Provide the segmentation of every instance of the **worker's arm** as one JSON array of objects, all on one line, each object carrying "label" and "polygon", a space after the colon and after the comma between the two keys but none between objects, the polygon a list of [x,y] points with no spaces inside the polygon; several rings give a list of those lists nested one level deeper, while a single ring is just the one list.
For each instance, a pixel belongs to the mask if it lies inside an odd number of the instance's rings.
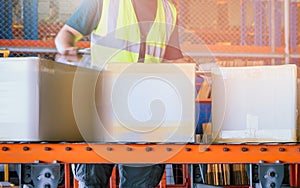
[{"label": "worker's arm", "polygon": [[166,47],[166,50],[164,56],[164,62],[171,63],[192,63],[196,64],[196,62],[193,58],[188,56],[184,56],[180,48],[179,40],[178,23],[178,18],[176,22],[176,28],[175,26],[174,30]]},{"label": "worker's arm", "polygon": [[174,60],[169,60],[169,62],[174,63],[196,63],[196,62],[192,57],[188,56],[184,56],[184,57]]},{"label": "worker's arm", "polygon": [[75,47],[76,42],[82,37],[81,33],[76,30],[73,28],[67,25],[64,25],[57,35],[55,39],[55,41],[56,47],[59,53],[65,55],[76,55],[77,53],[77,47]]},{"label": "worker's arm", "polygon": [[180,48],[179,39],[178,23],[178,19],[177,18],[176,25],[166,47],[166,50],[164,56],[164,61],[162,62],[173,63],[196,63],[196,62],[193,58],[188,56],[184,56]]}]

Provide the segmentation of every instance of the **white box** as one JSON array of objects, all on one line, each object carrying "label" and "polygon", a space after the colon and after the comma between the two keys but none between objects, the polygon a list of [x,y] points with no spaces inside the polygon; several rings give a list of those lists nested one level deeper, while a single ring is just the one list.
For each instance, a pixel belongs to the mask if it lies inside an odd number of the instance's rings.
[{"label": "white box", "polygon": [[77,127],[73,116],[72,107],[72,84],[76,67],[57,63],[33,57],[28,58],[0,58],[0,134],[0,140],[9,141],[82,141],[83,139]]},{"label": "white box", "polygon": [[[96,124],[100,130],[95,132],[104,132],[104,134],[95,139],[110,142],[194,142],[195,124],[195,70],[194,65],[188,64],[163,64],[117,63],[107,65],[105,69],[101,73],[101,79],[96,90],[96,104],[99,116],[99,120]],[[83,117],[79,119],[87,119]]]},{"label": "white box", "polygon": [[[116,142],[190,142],[194,141],[195,120],[194,107],[195,92],[194,87],[194,66],[185,64],[113,64],[108,66],[102,71],[58,63],[52,61],[36,58],[6,58],[0,60],[0,107],[0,140],[29,141],[93,141]],[[128,86],[131,86],[132,95],[126,96]],[[133,116],[137,121],[128,117],[129,112],[133,112]],[[159,118],[151,121],[147,118],[152,116]],[[124,103],[128,99],[129,103]],[[129,111],[124,110],[128,107]]]},{"label": "white box", "polygon": [[35,140],[37,139],[36,135],[38,134],[38,127],[36,126],[38,121],[38,115],[39,87],[38,82],[39,72],[37,64],[37,59],[33,58],[28,59],[22,58],[0,58],[0,140],[9,140],[13,139],[20,140],[25,140],[29,138]]},{"label": "white box", "polygon": [[276,66],[239,67],[222,67],[212,70],[212,115],[213,137],[214,141],[235,142],[293,142],[297,141],[296,112],[296,92],[297,94],[296,79],[297,73],[295,65],[280,65]]}]

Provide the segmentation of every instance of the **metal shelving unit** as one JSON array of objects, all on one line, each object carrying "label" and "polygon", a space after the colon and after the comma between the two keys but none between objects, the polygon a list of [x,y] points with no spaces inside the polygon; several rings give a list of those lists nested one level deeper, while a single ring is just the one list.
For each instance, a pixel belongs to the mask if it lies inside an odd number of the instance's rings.
[{"label": "metal shelving unit", "polygon": [[42,163],[125,163],[178,163],[182,164],[213,163],[281,163],[300,164],[300,143],[249,143],[227,144],[212,144],[208,145],[204,144],[136,144],[92,143],[0,143],[0,163],[33,163],[37,162]]},{"label": "metal shelving unit", "polygon": [[[94,143],[24,143],[0,143],[0,163],[4,163],[13,164],[17,163],[52,164],[65,164],[65,171],[66,177],[70,177],[70,168],[69,164],[74,163],[138,163],[144,164],[147,163],[183,164],[230,163],[266,164],[290,164],[290,184],[294,186],[299,186],[300,143],[243,143],[227,144],[223,143],[203,144],[190,143],[186,144],[153,144],[149,143],[137,144]],[[65,187],[72,187],[69,178],[65,179]],[[164,187],[165,181],[162,181],[160,187]]]}]

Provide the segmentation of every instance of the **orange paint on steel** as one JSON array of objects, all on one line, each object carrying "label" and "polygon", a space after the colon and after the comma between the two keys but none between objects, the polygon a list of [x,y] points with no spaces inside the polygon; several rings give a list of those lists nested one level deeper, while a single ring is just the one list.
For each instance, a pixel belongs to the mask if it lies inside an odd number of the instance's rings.
[{"label": "orange paint on steel", "polygon": [[78,182],[74,177],[73,182],[73,188],[78,188],[79,187]]},{"label": "orange paint on steel", "polygon": [[300,165],[298,164],[291,164],[289,165],[289,169],[290,175],[289,173],[290,181],[290,186],[293,187],[300,187]]},{"label": "orange paint on steel", "polygon": [[[209,49],[210,52],[219,53],[217,52],[236,53],[242,53],[240,52],[249,53],[271,53],[272,51],[271,47],[265,46],[261,47],[257,46],[237,46],[229,45],[231,46],[217,45],[199,45],[195,44],[195,45],[190,44],[186,45],[185,44],[181,46],[181,47],[183,51],[198,51],[202,49],[202,51],[206,51]],[[20,40],[16,39],[12,40],[3,39],[1,40],[0,41],[0,46],[24,47],[51,47],[55,48],[55,44],[53,40]],[[78,43],[77,41],[77,46],[81,48],[89,48],[90,46],[90,42],[88,41],[79,41]],[[283,53],[284,51],[284,47],[277,47],[275,51],[277,52],[275,53]]]},{"label": "orange paint on steel", "polygon": [[204,98],[200,99],[196,99],[196,102],[199,103],[211,103],[212,101],[212,99],[210,98]]},{"label": "orange paint on steel", "polygon": [[[268,163],[282,162],[283,163],[300,163],[300,144],[274,144],[270,145],[258,144],[217,144],[209,145],[187,144],[101,144],[72,143],[60,144],[39,144],[35,143],[25,144],[8,144],[0,144],[0,163],[30,163],[36,161],[43,163],[50,163],[57,161],[60,163],[143,163],[171,163],[175,164],[210,163],[257,163],[261,161]],[[50,147],[51,151],[45,151],[43,147]],[[66,150],[67,146],[72,150]],[[131,147],[131,150],[126,149]]]},{"label": "orange paint on steel", "polygon": [[[180,46],[183,51],[194,52],[206,52],[209,50],[210,52],[219,53],[223,52],[232,53],[242,53],[240,52],[247,53],[272,53],[272,51],[271,47],[267,46],[245,46],[225,45],[207,45],[189,44],[184,44]],[[283,53],[284,51],[284,47],[277,47],[275,50],[276,53]]]},{"label": "orange paint on steel", "polygon": [[296,167],[295,172],[295,180],[296,184],[295,185],[296,187],[300,187],[300,164],[295,164],[295,169]]},{"label": "orange paint on steel", "polygon": [[166,170],[165,170],[161,179],[161,180],[159,184],[159,188],[166,188],[167,184],[166,183]]},{"label": "orange paint on steel", "polygon": [[295,187],[295,164],[290,164],[289,167],[289,182],[291,187]]},{"label": "orange paint on steel", "polygon": [[[190,179],[188,169],[188,165],[186,164],[182,164],[182,183],[180,184],[166,184],[166,170],[163,177],[160,183],[160,188],[164,187],[169,188],[187,188],[191,187],[190,184]],[[174,179],[176,178],[175,176]]]},{"label": "orange paint on steel", "polygon": [[64,165],[64,174],[65,180],[64,178],[65,182],[64,180],[65,188],[71,188],[71,181],[70,176],[71,178],[70,168],[70,164],[66,163]]},{"label": "orange paint on steel", "polygon": [[[4,46],[19,47],[29,47],[27,48],[34,47],[46,47],[51,48],[51,47],[55,48],[55,44],[53,40],[11,40],[3,39],[1,40],[0,41],[0,46]],[[77,46],[81,48],[89,48],[90,46],[90,42],[86,41],[79,41],[78,43],[77,41]]]},{"label": "orange paint on steel", "polygon": [[118,167],[116,165],[113,169],[110,179],[110,188],[117,188],[118,187],[118,183],[117,178],[118,178],[117,173],[118,168],[117,170]]},{"label": "orange paint on steel", "polygon": [[183,186],[184,184],[186,188],[190,187],[190,179],[193,177],[190,177],[188,170],[188,165],[183,165]]}]

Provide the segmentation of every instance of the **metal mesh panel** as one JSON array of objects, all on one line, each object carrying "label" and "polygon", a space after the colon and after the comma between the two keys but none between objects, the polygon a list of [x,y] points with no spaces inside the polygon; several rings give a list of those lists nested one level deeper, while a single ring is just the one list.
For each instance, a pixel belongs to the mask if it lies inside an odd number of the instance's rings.
[{"label": "metal mesh panel", "polygon": [[[214,0],[210,1],[202,0],[194,0],[193,3],[183,6],[190,6],[185,8],[184,15],[182,18],[184,26],[193,30],[209,45],[229,45],[268,46],[270,45],[268,36],[270,36],[271,12],[271,1],[265,1],[255,0],[257,1],[243,0],[239,1],[233,0]],[[283,25],[283,16],[282,11],[283,5],[282,1],[277,1],[275,4],[275,12],[276,10],[275,19],[276,31],[275,38],[278,42],[278,46],[281,45],[280,40],[284,34],[282,29]],[[195,8],[188,8],[193,7]]]},{"label": "metal mesh panel", "polygon": [[[81,0],[68,0],[64,1],[54,0],[0,0],[0,47],[11,49],[11,56],[36,56],[39,54],[43,55],[55,52],[54,39],[57,34],[66,21],[75,10],[79,4]],[[34,53],[36,51],[39,53]]]},{"label": "metal mesh panel", "polygon": [[[79,0],[69,1],[47,0],[15,0],[13,4],[13,23],[12,27],[13,35],[13,39],[41,40],[53,40],[55,36],[65,22],[73,12],[76,8],[79,3]],[[6,26],[8,29],[10,25],[7,24]]]},{"label": "metal mesh panel", "polygon": [[[10,27],[12,24],[12,17],[13,13],[12,11],[13,7],[13,3],[10,1],[1,1],[0,10],[0,14],[2,18],[1,20],[0,18],[0,27],[1,25],[0,34],[0,38],[11,39],[12,39],[12,32],[10,28]],[[3,18],[7,18],[8,19],[3,19]]]}]

